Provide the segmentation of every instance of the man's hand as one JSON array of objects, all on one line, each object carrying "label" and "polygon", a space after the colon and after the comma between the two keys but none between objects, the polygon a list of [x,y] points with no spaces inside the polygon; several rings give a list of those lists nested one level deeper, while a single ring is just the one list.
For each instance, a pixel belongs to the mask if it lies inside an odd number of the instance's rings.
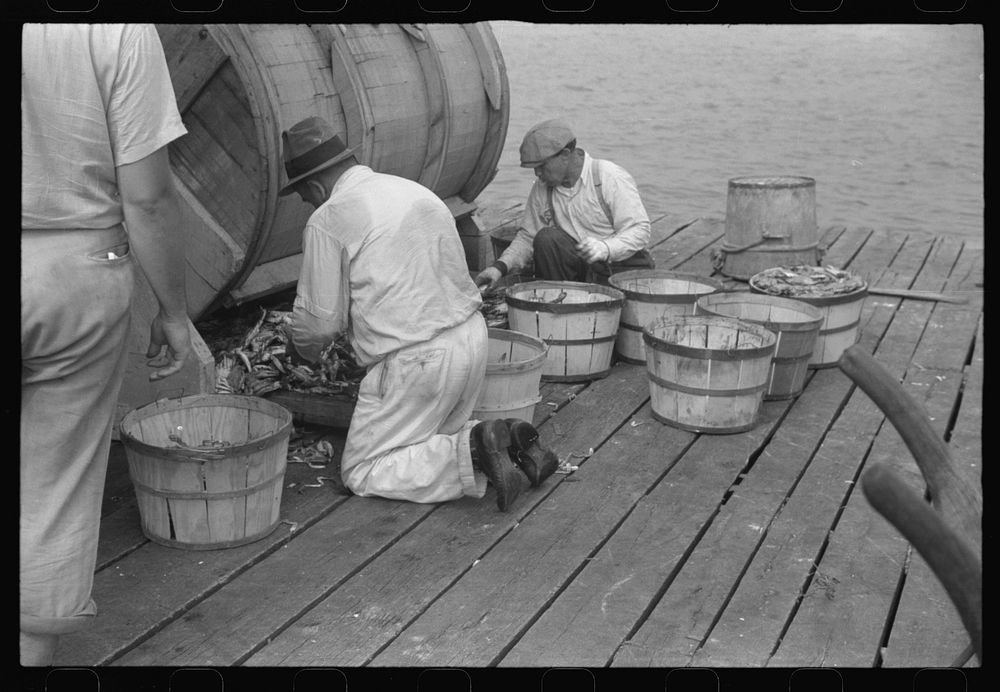
[{"label": "man's hand", "polygon": [[292,339],[292,325],[287,322],[281,326],[281,330],[284,334],[285,340],[285,354],[293,365],[313,365],[303,357],[295,347],[295,343]]},{"label": "man's hand", "polygon": [[608,260],[610,256],[610,251],[606,243],[603,241],[591,238],[585,238],[574,247],[581,258],[588,263],[594,263]]},{"label": "man's hand", "polygon": [[148,366],[157,369],[149,375],[149,381],[156,381],[172,375],[181,370],[190,354],[192,349],[190,332],[186,315],[181,318],[169,317],[160,311],[153,320],[150,327],[150,340],[146,355],[150,360],[146,362]]},{"label": "man's hand", "polygon": [[475,284],[480,288],[480,292],[484,293],[495,286],[502,276],[500,271],[497,267],[490,266],[480,272],[475,279]]}]

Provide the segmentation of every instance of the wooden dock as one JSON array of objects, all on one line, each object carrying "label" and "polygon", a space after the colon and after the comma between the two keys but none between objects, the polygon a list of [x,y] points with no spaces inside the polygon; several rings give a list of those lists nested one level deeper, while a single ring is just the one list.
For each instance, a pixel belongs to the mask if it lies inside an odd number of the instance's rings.
[{"label": "wooden dock", "polygon": [[[922,478],[902,440],[878,408],[835,367],[812,371],[803,395],[792,401],[764,402],[758,425],[744,434],[698,435],[653,420],[645,367],[617,363],[608,377],[586,385],[545,384],[535,418],[546,444],[579,468],[522,493],[510,513],[498,513],[493,495],[433,506],[347,496],[330,483],[308,488],[323,471],[290,464],[280,513],[285,521],[268,539],[222,551],[188,551],[164,547],[143,538],[121,447],[112,450],[94,593],[100,611],[93,628],[63,638],[56,664],[74,666],[434,668],[523,667],[645,668],[916,668],[950,666],[969,641],[950,600],[922,560],[889,524],[871,509],[856,484],[862,469],[879,462],[892,466],[922,492]],[[980,483],[983,351],[983,244],[922,233],[836,227],[821,232],[825,262],[863,274],[872,286],[932,291],[966,298],[962,304],[870,294],[865,302],[859,342],[922,403],[964,474]],[[661,213],[653,225],[657,267],[710,275],[712,249],[722,241],[724,224],[718,219],[681,219]],[[342,433],[330,438],[342,449]]]}]

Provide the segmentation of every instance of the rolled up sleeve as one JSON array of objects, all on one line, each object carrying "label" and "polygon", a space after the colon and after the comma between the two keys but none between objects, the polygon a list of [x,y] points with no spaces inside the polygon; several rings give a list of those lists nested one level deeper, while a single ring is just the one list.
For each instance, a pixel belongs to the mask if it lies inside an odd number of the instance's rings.
[{"label": "rolled up sleeve", "polygon": [[330,233],[325,233],[313,224],[308,224],[303,234],[303,262],[292,313],[291,329],[292,343],[301,357],[310,362],[316,362],[325,348],[347,330],[348,324],[350,298],[349,275],[349,257],[346,249]]},{"label": "rolled up sleeve", "polygon": [[623,170],[619,169],[617,176],[602,176],[602,186],[614,220],[614,234],[605,240],[609,248],[611,261],[620,261],[647,247],[650,239],[650,222],[633,178]]}]

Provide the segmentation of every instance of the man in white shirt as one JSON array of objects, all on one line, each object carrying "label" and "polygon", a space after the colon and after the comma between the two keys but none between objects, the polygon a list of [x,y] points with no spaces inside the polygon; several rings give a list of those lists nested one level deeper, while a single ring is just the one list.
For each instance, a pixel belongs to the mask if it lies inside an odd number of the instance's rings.
[{"label": "man in white shirt", "polygon": [[152,324],[149,351],[152,380],[180,371],[191,349],[185,290],[184,240],[166,145],[185,133],[160,40],[153,25],[79,24],[26,24],[22,31],[21,121],[22,125],[20,519],[20,652],[22,665],[51,665],[60,635],[86,627],[97,612],[91,596],[113,415],[124,370],[136,262],[141,268],[160,305]]},{"label": "man in white shirt", "polygon": [[298,356],[313,363],[338,335],[348,334],[358,363],[369,368],[360,388],[342,458],[341,471],[345,485],[357,494],[428,503],[485,495],[487,478],[494,487],[500,511],[507,511],[521,490],[521,469],[535,485],[556,468],[556,456],[537,446],[538,433],[527,421],[469,421],[484,381],[488,348],[486,324],[480,312],[481,298],[470,276],[454,220],[446,205],[432,191],[406,178],[378,173],[359,163],[326,120],[312,116],[283,132],[286,171],[290,180],[280,194],[296,193],[315,208],[303,232],[303,260],[290,329],[290,344]]},{"label": "man in white shirt", "polygon": [[523,215],[522,227],[499,259],[477,275],[475,282],[483,290],[493,287],[508,272],[523,269],[533,261],[535,278],[562,281],[582,281],[605,284],[612,273],[625,270],[654,268],[654,263],[648,251],[650,224],[633,178],[624,169],[610,161],[595,159],[576,145],[576,137],[565,121],[554,119],[537,124],[527,132],[520,147],[521,167],[533,168],[537,179],[530,191]]}]

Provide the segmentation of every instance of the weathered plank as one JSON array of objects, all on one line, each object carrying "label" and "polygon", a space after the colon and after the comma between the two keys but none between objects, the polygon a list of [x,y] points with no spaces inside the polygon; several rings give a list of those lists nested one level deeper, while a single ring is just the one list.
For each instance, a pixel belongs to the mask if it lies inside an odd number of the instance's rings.
[{"label": "weathered plank", "polygon": [[698,218],[689,217],[673,213],[667,213],[654,219],[651,215],[649,248],[654,248],[670,238],[683,229],[698,221]]},{"label": "weathered plank", "polygon": [[[909,566],[889,638],[882,655],[882,665],[886,667],[915,667],[942,662],[946,665],[952,663],[955,655],[968,641],[968,635],[949,597],[922,557],[911,549]],[[983,339],[981,314],[976,331],[974,353],[965,369],[961,404],[950,440],[953,463],[971,484],[981,485],[982,451]],[[966,245],[949,281],[949,290],[956,291],[956,284],[963,286],[981,281],[982,251]]]},{"label": "weathered plank", "polygon": [[[651,253],[658,268],[671,269],[677,268],[690,258],[719,240],[724,235],[724,223],[722,219],[702,218],[684,227],[665,241],[653,247]],[[702,275],[708,276],[711,271],[701,271]]]},{"label": "weathered plank", "polygon": [[[460,500],[444,506],[272,640],[271,643],[245,662],[249,665],[365,665],[425,610],[448,598],[463,576],[480,568],[472,565],[492,552],[493,546],[507,535],[518,535],[526,514],[550,521],[561,513],[549,509],[551,499],[559,487],[580,485],[576,474],[565,476],[556,474],[537,490],[525,490],[510,514],[500,514],[490,502]],[[611,375],[590,385],[560,411],[557,417],[543,423],[539,430],[545,443],[563,459],[599,446],[648,399],[648,385],[640,369],[614,365]],[[515,574],[524,574],[526,562],[503,567]],[[583,471],[592,461],[573,458]],[[490,601],[480,599],[481,606],[489,607]],[[593,506],[582,508],[593,515]],[[472,665],[470,658],[460,665]]]},{"label": "weathered plank", "polygon": [[115,661],[115,665],[235,665],[264,646],[271,637],[325,596],[434,510],[437,506],[370,498],[352,497],[307,529],[299,532],[280,550],[272,553],[186,612],[134,649]]},{"label": "weathered plank", "polygon": [[[764,665],[779,642],[788,621],[798,604],[800,590],[811,581],[832,588],[843,575],[828,575],[819,563],[829,531],[836,523],[840,508],[849,493],[871,441],[882,424],[883,417],[877,407],[863,394],[855,392],[829,432],[739,583],[719,620],[713,627],[705,644],[691,659],[694,665]],[[902,319],[897,311],[876,352],[879,361],[894,372],[903,373],[916,346],[923,321]],[[893,304],[899,299],[888,299],[885,304]]]},{"label": "weathered plank", "polygon": [[[774,665],[789,665],[790,661],[805,662],[809,665],[870,666],[875,663],[906,559],[906,542],[891,525],[873,510],[861,493],[851,493],[819,563],[817,574],[824,575],[810,583],[799,609],[772,661]],[[864,465],[885,464],[904,472],[917,493],[924,490],[923,480],[897,431],[888,423],[878,432]],[[941,433],[958,390],[954,379],[939,398],[930,401],[920,394],[922,372],[910,362],[902,371],[903,385],[927,405],[934,402],[928,411]],[[944,280],[958,254],[957,247],[938,242],[917,279],[925,285]],[[913,363],[928,335],[927,328],[934,306],[916,301],[904,301],[893,324],[908,323],[922,336],[914,351]],[[964,361],[967,345],[952,353],[960,362]]]},{"label": "weathered plank", "polygon": [[546,500],[544,510],[528,516],[470,570],[371,661],[374,666],[416,665],[445,665],[482,666],[492,664],[544,606],[584,565],[639,500],[672,465],[695,435],[678,429],[652,423],[649,410],[645,407],[634,418],[646,424],[625,427],[574,473],[573,482],[562,483]]},{"label": "weathered plank", "polygon": [[541,401],[536,405],[532,423],[537,427],[564,407],[589,385],[588,383],[542,382],[539,389]]},{"label": "weathered plank", "polygon": [[[292,536],[288,525],[281,525],[268,537],[247,545],[224,550],[197,551],[169,548],[149,541],[95,574],[93,597],[100,606],[102,614],[89,629],[64,635],[57,652],[56,665],[101,665],[111,661],[172,620],[269,553],[282,547]],[[287,469],[280,513],[282,520],[298,524],[300,530],[312,524],[347,499],[328,488],[300,488],[304,483],[312,483],[323,471],[292,463]]]},{"label": "weathered plank", "polygon": [[195,25],[169,24],[161,24],[156,27],[161,38],[179,111],[183,114],[215,73],[229,58],[212,37],[208,29]]},{"label": "weathered plank", "polygon": [[614,655],[613,665],[617,667],[670,667],[687,665],[691,655],[704,639],[718,613],[724,606],[740,574],[754,554],[774,518],[821,440],[830,420],[850,389],[844,378],[829,370],[816,373],[771,440],[746,474],[733,489],[733,494],[704,529],[687,560],[682,563],[660,599],[642,624]]},{"label": "weathered plank", "polygon": [[349,429],[355,406],[355,399],[349,395],[318,395],[286,390],[277,390],[266,395],[267,399],[288,409],[293,415],[295,422],[301,422],[344,430]]},{"label": "weathered plank", "polygon": [[[605,666],[622,641],[632,631],[689,552],[726,498],[727,490],[740,481],[741,474],[779,423],[790,402],[771,402],[764,405],[758,425],[746,435],[702,435],[635,508],[605,544],[589,558],[585,566],[498,664],[502,666]],[[630,430],[626,427],[611,440],[625,447]],[[656,428],[661,423],[637,418],[635,423]]]},{"label": "weathered plank", "polygon": [[[646,621],[614,657],[614,666],[670,666],[687,665],[691,655],[704,640],[763,537],[809,461],[851,389],[849,381],[833,369],[816,373],[772,439],[723,507]],[[874,347],[891,319],[893,313],[870,304],[865,307],[867,329],[862,332],[862,343]],[[903,243],[903,237],[881,238],[867,246],[857,261],[862,264],[895,253]]]}]

